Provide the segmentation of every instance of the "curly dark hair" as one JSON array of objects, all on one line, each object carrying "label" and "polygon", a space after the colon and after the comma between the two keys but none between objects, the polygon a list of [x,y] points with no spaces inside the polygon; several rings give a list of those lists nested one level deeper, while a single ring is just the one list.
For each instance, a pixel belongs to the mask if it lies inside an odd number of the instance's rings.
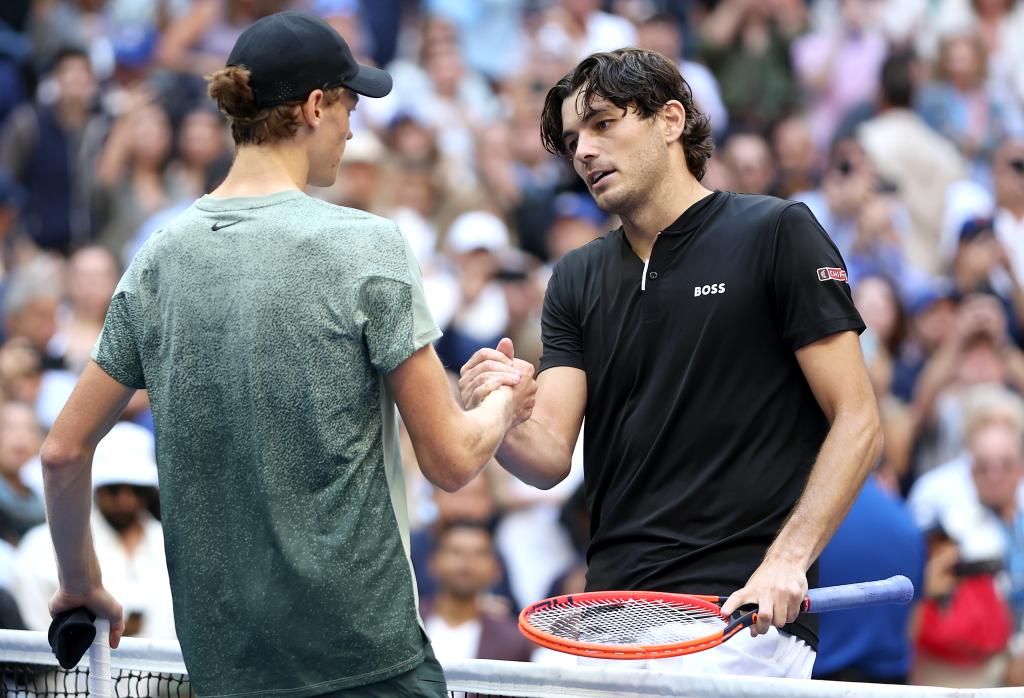
[{"label": "curly dark hair", "polygon": [[623,110],[631,109],[642,119],[652,118],[671,100],[679,100],[685,111],[685,125],[680,141],[683,145],[688,169],[697,180],[701,180],[714,147],[709,119],[695,107],[690,87],[673,62],[660,53],[634,48],[625,48],[610,52],[596,53],[587,57],[550,89],[546,97],[541,120],[541,136],[545,149],[555,155],[571,158],[563,140],[561,111],[564,100],[580,89],[576,107],[581,114],[589,110],[595,96],[605,99]]}]

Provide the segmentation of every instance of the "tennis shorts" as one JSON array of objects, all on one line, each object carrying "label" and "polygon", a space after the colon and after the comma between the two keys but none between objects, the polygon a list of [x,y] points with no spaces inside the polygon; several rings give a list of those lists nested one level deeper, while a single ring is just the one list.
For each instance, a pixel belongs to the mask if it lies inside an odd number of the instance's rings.
[{"label": "tennis shorts", "polygon": [[580,658],[580,665],[652,670],[659,671],[677,671],[727,675],[738,675],[783,678],[810,678],[816,653],[805,641],[798,637],[778,630],[773,625],[766,634],[752,638],[747,630],[742,631],[721,645],[704,651],[682,656],[648,660],[617,660]]},{"label": "tennis shorts", "polygon": [[448,698],[447,687],[442,668],[435,656],[429,642],[425,649],[425,660],[415,668],[398,676],[376,683],[330,693],[319,698]]}]

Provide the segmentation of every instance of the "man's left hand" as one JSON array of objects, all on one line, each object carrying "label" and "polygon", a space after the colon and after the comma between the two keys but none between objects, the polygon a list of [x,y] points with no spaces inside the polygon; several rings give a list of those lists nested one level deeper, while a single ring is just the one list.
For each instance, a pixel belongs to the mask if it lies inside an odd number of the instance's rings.
[{"label": "man's left hand", "polygon": [[723,613],[728,616],[742,605],[754,603],[758,604],[757,621],[751,628],[752,637],[766,633],[771,625],[780,628],[796,619],[800,612],[808,590],[806,571],[798,564],[781,560],[770,560],[766,559],[753,574],[743,588],[733,593],[722,607]]}]

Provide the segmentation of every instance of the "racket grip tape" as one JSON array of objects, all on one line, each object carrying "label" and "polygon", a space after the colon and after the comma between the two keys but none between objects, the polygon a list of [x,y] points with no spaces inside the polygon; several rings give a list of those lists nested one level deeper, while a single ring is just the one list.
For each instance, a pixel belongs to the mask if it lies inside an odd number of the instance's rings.
[{"label": "racket grip tape", "polygon": [[815,613],[857,607],[866,605],[891,603],[906,604],[912,600],[914,593],[913,583],[905,576],[897,575],[885,580],[820,588],[810,590],[804,604],[804,612]]}]

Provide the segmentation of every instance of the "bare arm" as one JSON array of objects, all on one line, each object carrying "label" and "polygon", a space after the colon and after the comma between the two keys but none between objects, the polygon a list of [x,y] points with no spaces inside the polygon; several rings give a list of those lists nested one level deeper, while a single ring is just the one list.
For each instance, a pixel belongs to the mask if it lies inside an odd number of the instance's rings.
[{"label": "bare arm", "polygon": [[116,422],[135,390],[116,381],[94,362],[89,362],[67,403],[58,417],[41,450],[47,515],[57,560],[60,587],[49,604],[52,615],[81,605],[111,622],[110,645],[116,648],[124,628],[121,606],[103,589],[99,565],[92,541],[89,521],[92,503],[91,471],[94,448]]},{"label": "bare arm", "polygon": [[725,0],[720,2],[705,20],[701,28],[706,41],[717,48],[723,48],[732,44],[743,23],[744,18],[749,10],[750,0]]},{"label": "bare arm", "polygon": [[196,0],[187,13],[171,23],[163,34],[156,50],[156,62],[163,67],[180,72],[189,72],[200,75],[223,67],[223,57],[193,54],[192,47],[199,42],[208,28],[215,24],[221,11],[220,3],[216,0]]},{"label": "bare arm", "polygon": [[[543,372],[536,381],[537,388],[536,401],[531,414],[525,416],[509,431],[496,454],[497,461],[512,474],[524,482],[542,489],[548,489],[564,479],[570,471],[572,452],[582,424],[586,402],[586,381],[584,371],[569,367],[554,367]],[[525,362],[512,359],[511,341],[502,340],[498,349],[480,349],[463,368],[460,380],[460,394],[464,405],[475,405],[491,389],[494,381],[519,366],[526,368]]]},{"label": "bare arm", "polygon": [[494,455],[496,449],[515,418],[517,408],[532,400],[533,388],[527,376],[522,380],[512,372],[501,378],[504,386],[518,386],[515,391],[510,387],[502,387],[485,396],[473,410],[463,411],[453,396],[442,365],[431,345],[417,351],[386,376],[386,380],[397,404],[408,432],[422,472],[431,483],[449,492],[459,489],[472,479]]},{"label": "bare arm", "polygon": [[512,474],[524,482],[542,489],[553,487],[567,477],[570,471],[572,454],[582,425],[586,400],[586,383],[584,371],[569,367],[554,367],[543,372],[537,379],[537,393],[536,404],[530,418],[509,431],[496,454],[497,461]]},{"label": "bare arm", "polygon": [[767,551],[764,559],[744,588],[734,593],[723,607],[723,612],[730,613],[744,603],[759,603],[759,616],[756,631],[763,634],[771,624],[780,627],[795,620],[807,590],[806,571],[821,552],[852,505],[863,483],[880,454],[882,439],[877,407],[856,334],[845,332],[826,337],[798,350],[796,356],[808,384],[831,426],[802,494],[786,522]]}]

